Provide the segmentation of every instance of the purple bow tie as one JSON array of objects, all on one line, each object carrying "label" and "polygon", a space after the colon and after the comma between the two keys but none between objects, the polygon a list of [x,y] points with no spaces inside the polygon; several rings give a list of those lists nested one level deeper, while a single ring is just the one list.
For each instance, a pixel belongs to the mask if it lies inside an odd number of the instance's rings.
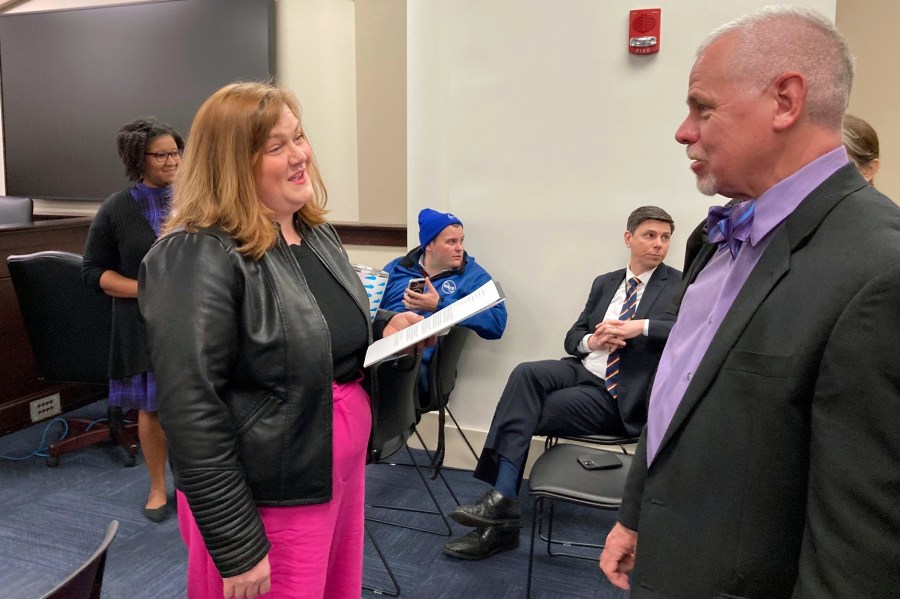
[{"label": "purple bow tie", "polygon": [[714,206],[710,208],[707,221],[708,240],[712,243],[726,244],[732,254],[732,258],[736,258],[742,243],[749,240],[755,205],[754,200],[748,200],[732,206]]}]

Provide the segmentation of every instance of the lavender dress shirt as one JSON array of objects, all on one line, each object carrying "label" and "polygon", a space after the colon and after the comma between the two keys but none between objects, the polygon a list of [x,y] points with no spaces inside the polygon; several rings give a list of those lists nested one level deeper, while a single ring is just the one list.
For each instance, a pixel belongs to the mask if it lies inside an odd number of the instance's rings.
[{"label": "lavender dress shirt", "polygon": [[732,257],[726,245],[722,244],[685,293],[676,323],[671,332],[661,358],[650,396],[647,429],[647,458],[648,466],[652,463],[667,429],[688,388],[691,380],[730,307],[772,238],[771,234],[800,204],[813,190],[849,161],[846,150],[841,146],[815,160],[773,186],[756,199],[755,213],[748,242],[743,244],[736,258]]}]

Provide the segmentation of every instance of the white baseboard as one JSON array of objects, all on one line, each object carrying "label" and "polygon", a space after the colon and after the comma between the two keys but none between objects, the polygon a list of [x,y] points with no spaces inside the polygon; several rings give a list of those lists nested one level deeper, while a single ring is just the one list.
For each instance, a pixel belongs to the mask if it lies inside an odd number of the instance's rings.
[{"label": "white baseboard", "polygon": [[[474,470],[477,461],[459,434],[451,419],[448,417],[445,423],[445,453],[444,466],[469,470]],[[436,412],[430,412],[423,415],[417,428],[430,450],[436,446],[438,423],[438,416]],[[531,443],[528,459],[526,463],[524,477],[528,478],[533,463],[544,451],[545,437],[533,437]],[[473,447],[476,453],[480,453],[487,435],[486,431],[463,428],[463,432]],[[421,448],[417,438],[413,436],[409,442],[410,447]],[[625,446],[630,454],[634,452],[634,446]],[[609,451],[619,451],[618,446],[609,446]]]}]

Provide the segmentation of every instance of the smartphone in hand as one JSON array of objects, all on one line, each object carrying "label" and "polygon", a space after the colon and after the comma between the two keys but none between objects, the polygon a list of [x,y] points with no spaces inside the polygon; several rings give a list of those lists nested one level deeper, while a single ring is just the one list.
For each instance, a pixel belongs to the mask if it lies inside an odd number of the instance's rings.
[{"label": "smartphone in hand", "polygon": [[409,289],[418,293],[424,293],[426,288],[426,278],[414,278],[409,281],[408,288]]}]

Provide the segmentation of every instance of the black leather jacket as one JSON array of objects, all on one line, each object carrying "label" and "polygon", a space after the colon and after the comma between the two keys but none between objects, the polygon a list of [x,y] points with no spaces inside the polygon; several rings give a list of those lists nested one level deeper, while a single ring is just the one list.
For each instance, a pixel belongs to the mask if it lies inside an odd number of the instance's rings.
[{"label": "black leather jacket", "polygon": [[[256,506],[281,506],[323,503],[332,499],[332,365],[329,333],[325,320],[288,245],[282,239],[257,262],[237,252],[235,241],[221,229],[212,228],[193,233],[176,231],[160,239],[143,260],[139,278],[139,303],[145,322],[157,383],[159,415],[166,434],[177,487],[185,493],[210,553],[224,578],[249,570],[270,548]],[[311,227],[300,223],[302,237],[355,299],[368,320],[368,298],[348,259],[331,225]],[[381,311],[375,321],[378,330],[393,313]]]}]

